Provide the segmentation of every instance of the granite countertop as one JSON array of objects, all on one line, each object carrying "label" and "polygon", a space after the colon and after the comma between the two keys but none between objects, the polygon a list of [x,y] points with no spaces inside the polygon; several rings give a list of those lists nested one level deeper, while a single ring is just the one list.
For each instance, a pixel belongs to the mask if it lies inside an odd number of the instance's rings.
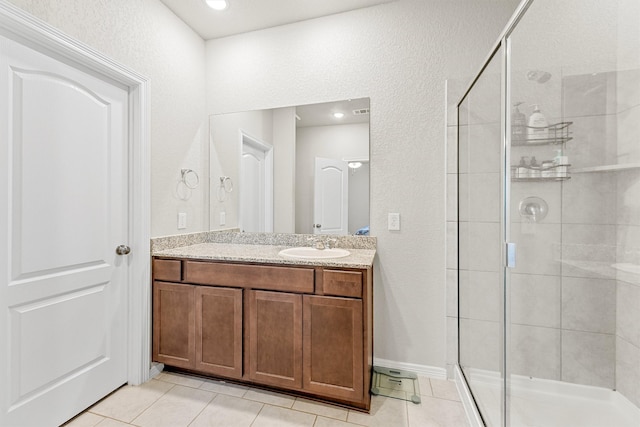
[{"label": "granite countertop", "polygon": [[367,268],[372,266],[375,254],[375,249],[362,249],[346,248],[352,254],[341,258],[315,259],[301,259],[279,256],[280,251],[291,246],[256,244],[216,243],[200,243],[179,247],[153,251],[151,255],[166,258],[180,258],[223,261],[248,262],[271,264],[353,268]]}]

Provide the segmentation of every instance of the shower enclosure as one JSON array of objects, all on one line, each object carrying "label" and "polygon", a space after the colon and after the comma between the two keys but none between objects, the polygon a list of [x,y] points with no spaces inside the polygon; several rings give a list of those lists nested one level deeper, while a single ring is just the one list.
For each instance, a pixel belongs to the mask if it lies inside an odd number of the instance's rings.
[{"label": "shower enclosure", "polygon": [[522,2],[490,56],[457,105],[458,281],[458,381],[468,391],[467,406],[475,423],[490,426],[640,426],[640,0],[526,0]]}]

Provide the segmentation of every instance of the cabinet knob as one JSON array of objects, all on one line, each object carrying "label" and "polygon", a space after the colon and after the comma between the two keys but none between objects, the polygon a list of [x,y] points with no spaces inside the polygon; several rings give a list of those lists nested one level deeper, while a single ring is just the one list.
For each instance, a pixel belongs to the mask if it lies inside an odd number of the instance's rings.
[{"label": "cabinet knob", "polygon": [[316,228],[321,228],[321,224],[313,224],[313,227]]}]

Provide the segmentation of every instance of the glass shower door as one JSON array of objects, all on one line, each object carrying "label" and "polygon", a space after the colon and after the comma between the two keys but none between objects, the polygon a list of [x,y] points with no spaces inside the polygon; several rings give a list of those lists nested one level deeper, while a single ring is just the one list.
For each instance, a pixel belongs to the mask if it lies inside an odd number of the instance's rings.
[{"label": "glass shower door", "polygon": [[502,230],[501,226],[503,199],[503,142],[501,112],[503,52],[501,47],[494,54],[491,60],[458,106],[458,210],[458,226],[459,364],[473,395],[486,426],[501,426],[504,376],[502,372],[503,350],[502,322],[503,316],[503,296]]},{"label": "glass shower door", "polygon": [[640,26],[640,2],[636,0],[603,1],[599,0],[534,0],[508,38],[508,89],[511,125],[509,131],[511,176],[508,230],[510,241],[517,243],[517,268],[507,271],[507,356],[509,397],[507,412],[512,426],[640,426],[640,274],[627,274],[631,271],[640,272],[640,203]]},{"label": "glass shower door", "polygon": [[[640,427],[640,25],[640,0],[531,0],[522,2],[499,45],[458,106],[458,363],[486,426],[602,427]],[[514,243],[517,249],[515,265],[505,269],[505,242]]]}]

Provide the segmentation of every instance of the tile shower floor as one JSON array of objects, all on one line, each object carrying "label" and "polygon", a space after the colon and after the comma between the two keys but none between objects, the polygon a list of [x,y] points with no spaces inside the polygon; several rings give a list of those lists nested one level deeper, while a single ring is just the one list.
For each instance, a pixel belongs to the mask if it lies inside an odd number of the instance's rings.
[{"label": "tile shower floor", "polygon": [[264,427],[268,426],[287,427],[309,426],[318,427],[349,427],[360,426],[405,427],[437,426],[448,427],[467,427],[468,423],[454,382],[423,377],[418,378],[423,403],[417,405],[406,401],[373,395],[371,413],[367,414],[291,396],[218,381],[180,374],[164,372],[141,386],[124,386],[102,400],[66,424],[65,427],[97,426],[101,427],[136,426],[199,427],[212,426],[235,427]]}]

